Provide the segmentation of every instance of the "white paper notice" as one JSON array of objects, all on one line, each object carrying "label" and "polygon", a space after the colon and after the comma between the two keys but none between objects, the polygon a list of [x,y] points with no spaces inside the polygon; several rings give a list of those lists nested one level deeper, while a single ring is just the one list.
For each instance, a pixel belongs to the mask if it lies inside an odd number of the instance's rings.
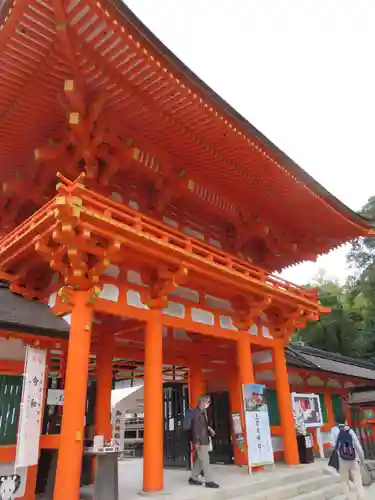
[{"label": "white paper notice", "polygon": [[114,412],[113,419],[113,438],[119,446],[121,451],[125,450],[124,449],[125,444],[124,439],[125,428],[124,415],[121,411],[117,410]]},{"label": "white paper notice", "polygon": [[243,388],[245,415],[246,429],[248,452],[249,470],[253,466],[261,466],[274,463],[274,459],[269,419],[268,410],[265,395],[265,386],[254,384],[245,384]]},{"label": "white paper notice", "polygon": [[26,353],[25,366],[19,423],[16,455],[15,468],[27,467],[38,464],[39,452],[39,445],[41,428],[45,376],[46,364],[46,351],[44,350],[27,347]]},{"label": "white paper notice", "polygon": [[64,404],[64,390],[56,389],[49,389],[47,392],[47,405],[52,406],[63,406]]}]

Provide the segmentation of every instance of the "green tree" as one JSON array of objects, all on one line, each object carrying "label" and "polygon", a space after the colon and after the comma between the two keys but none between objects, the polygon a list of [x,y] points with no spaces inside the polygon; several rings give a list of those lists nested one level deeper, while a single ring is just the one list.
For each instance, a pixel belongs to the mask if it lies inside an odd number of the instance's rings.
[{"label": "green tree", "polygon": [[354,356],[358,355],[361,349],[361,344],[363,325],[363,315],[361,299],[359,295],[351,297],[350,292],[350,282],[341,287],[338,282],[328,279],[324,270],[318,273],[318,275],[310,286],[317,288],[322,305],[331,309],[330,313],[322,314],[318,321],[309,323],[305,328],[297,332],[295,339],[316,348],[349,356]]},{"label": "green tree", "polygon": [[[356,270],[356,276],[365,278],[374,272],[375,260],[375,237],[366,237],[364,238],[360,238],[352,242],[348,257],[348,262]],[[361,210],[360,214],[371,221],[375,221],[375,196],[372,196]]]},{"label": "green tree", "polygon": [[[360,350],[362,357],[368,358],[375,361],[375,237],[365,237],[352,242],[348,257],[348,261],[354,272],[351,278],[351,287],[349,296],[349,300],[353,303],[362,303],[363,325],[363,331],[361,337],[361,341]],[[362,215],[370,220],[375,221],[375,196],[370,198],[361,211]]]},{"label": "green tree", "polygon": [[[318,321],[308,324],[306,328],[301,330],[296,333],[295,339],[317,348],[350,356],[356,356],[370,359],[375,362],[375,238],[371,237],[356,239],[351,244],[347,259],[353,270],[353,274],[342,287],[338,282],[328,279],[326,271],[321,270],[310,286],[317,288],[322,305],[330,308],[331,312],[327,314],[322,314]],[[361,211],[361,215],[375,222],[375,196],[370,198]]]}]

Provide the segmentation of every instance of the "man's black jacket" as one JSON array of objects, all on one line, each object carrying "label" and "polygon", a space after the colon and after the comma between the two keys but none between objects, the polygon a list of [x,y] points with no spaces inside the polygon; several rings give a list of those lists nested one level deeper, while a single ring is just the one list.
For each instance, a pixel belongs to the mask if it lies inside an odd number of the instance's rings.
[{"label": "man's black jacket", "polygon": [[204,446],[209,446],[209,434],[207,417],[206,413],[201,411],[200,409],[195,409],[192,420],[191,437],[192,442],[194,445],[198,444]]}]

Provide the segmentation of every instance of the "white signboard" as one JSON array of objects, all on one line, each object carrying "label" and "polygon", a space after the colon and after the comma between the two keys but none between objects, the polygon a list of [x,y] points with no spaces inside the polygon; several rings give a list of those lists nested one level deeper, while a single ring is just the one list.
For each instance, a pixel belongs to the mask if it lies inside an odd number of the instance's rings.
[{"label": "white signboard", "polygon": [[317,394],[304,394],[292,393],[292,399],[293,407],[296,417],[301,417],[302,418],[306,428],[319,428],[324,425],[319,395]]},{"label": "white signboard", "polygon": [[265,397],[265,386],[256,384],[245,384],[243,389],[246,429],[249,470],[255,466],[261,466],[274,463],[274,459],[269,418],[267,405]]},{"label": "white signboard", "polygon": [[63,406],[64,404],[64,390],[56,389],[49,389],[47,393],[47,403],[45,403],[49,406]]},{"label": "white signboard", "polygon": [[324,424],[319,395],[317,394],[306,394],[292,393],[292,398],[293,408],[296,420],[297,421],[302,421],[306,429],[311,428],[316,428],[316,437],[319,450],[320,458],[324,459],[324,450],[321,429]]},{"label": "white signboard", "polygon": [[16,468],[26,467],[38,464],[39,452],[39,444],[42,420],[42,415],[46,362],[46,351],[44,350],[27,347],[26,351],[25,368],[19,423],[15,467]]}]

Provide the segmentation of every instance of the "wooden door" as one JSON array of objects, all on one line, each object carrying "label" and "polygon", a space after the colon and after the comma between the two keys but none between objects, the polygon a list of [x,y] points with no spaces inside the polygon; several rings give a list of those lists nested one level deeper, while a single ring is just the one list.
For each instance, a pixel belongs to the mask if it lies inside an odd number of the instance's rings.
[{"label": "wooden door", "polygon": [[185,413],[188,406],[188,393],[187,389],[183,384],[164,384],[164,466],[167,468],[177,468],[190,469],[190,448],[186,432],[183,429],[183,422]]},{"label": "wooden door", "polygon": [[233,448],[231,430],[231,418],[229,398],[229,393],[226,391],[211,394],[211,405],[208,412],[208,416],[210,424],[216,432],[216,436],[213,440],[213,450],[211,454],[211,463],[222,464],[233,464]]}]

